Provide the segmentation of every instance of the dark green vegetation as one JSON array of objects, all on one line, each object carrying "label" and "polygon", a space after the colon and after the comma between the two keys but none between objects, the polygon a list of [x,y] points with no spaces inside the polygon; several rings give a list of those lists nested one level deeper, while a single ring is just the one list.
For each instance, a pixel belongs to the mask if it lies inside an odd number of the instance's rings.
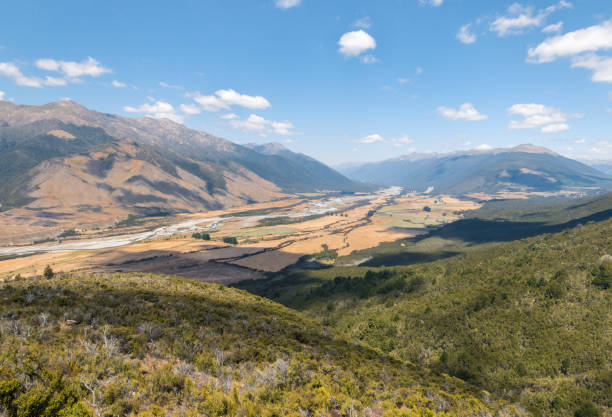
[{"label": "dark green vegetation", "polygon": [[210,234],[208,233],[201,233],[197,232],[192,234],[192,238],[197,239],[199,239],[207,241],[211,240]]},{"label": "dark green vegetation", "polygon": [[233,244],[234,245],[238,244],[238,241],[236,237],[230,236],[225,236],[227,237],[223,237],[222,241],[225,243],[229,244]]},{"label": "dark green vegetation", "polygon": [[562,157],[547,150],[529,145],[523,145],[518,147],[501,151],[456,153],[443,155],[411,155],[381,162],[349,167],[341,171],[346,175],[355,180],[384,185],[398,185],[421,191],[433,186],[436,192],[457,194],[475,192],[493,193],[505,189],[548,191],[557,191],[565,188],[582,187],[598,187],[605,190],[612,190],[612,177],[576,161]]},{"label": "dark green vegetation", "polygon": [[378,351],[346,339],[293,311],[275,303],[235,289],[179,278],[144,275],[58,275],[49,279],[33,278],[0,284],[0,384],[0,414],[11,417],[42,416],[241,416],[262,417],[285,416],[430,416],[518,415],[512,408],[489,399],[489,395],[451,377],[434,375],[424,369],[384,355]]},{"label": "dark green vegetation", "polygon": [[460,255],[433,262],[387,268],[340,267],[311,271],[296,271],[259,281],[240,283],[240,287],[277,301],[303,312],[353,339],[367,343],[399,359],[411,361],[439,372],[457,376],[495,394],[519,403],[538,416],[599,415],[612,409],[612,294],[609,288],[612,258],[604,255],[612,253],[612,219],[576,226],[555,234],[548,234],[502,244],[483,244]]}]

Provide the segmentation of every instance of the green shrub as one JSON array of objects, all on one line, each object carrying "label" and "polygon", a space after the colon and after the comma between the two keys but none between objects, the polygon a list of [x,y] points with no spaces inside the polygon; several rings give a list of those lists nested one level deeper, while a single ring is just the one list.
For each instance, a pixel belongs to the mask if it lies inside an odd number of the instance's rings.
[{"label": "green shrub", "polygon": [[53,270],[50,266],[51,265],[47,265],[44,270],[43,275],[46,279],[51,279],[53,278],[55,274]]},{"label": "green shrub", "polygon": [[223,237],[223,242],[228,244],[232,244],[233,245],[238,244],[238,241],[236,237]]},{"label": "green shrub", "polygon": [[575,417],[600,417],[602,414],[600,410],[590,401],[586,401],[581,404],[580,408],[578,408],[574,414]]}]

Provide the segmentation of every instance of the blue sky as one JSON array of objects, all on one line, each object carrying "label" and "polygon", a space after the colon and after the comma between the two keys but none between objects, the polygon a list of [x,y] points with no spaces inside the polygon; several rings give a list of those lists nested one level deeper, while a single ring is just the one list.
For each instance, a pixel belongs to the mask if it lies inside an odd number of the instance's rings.
[{"label": "blue sky", "polygon": [[46,2],[22,0],[4,2],[0,40],[0,98],[22,104],[38,104],[70,98],[92,109],[129,116],[166,117],[239,143],[276,141],[330,163],[377,160],[414,152],[442,152],[474,148],[501,147],[530,143],[545,146],[570,157],[612,160],[612,5],[609,0],[552,1],[428,0],[198,0],[168,2],[158,1],[66,1]]}]

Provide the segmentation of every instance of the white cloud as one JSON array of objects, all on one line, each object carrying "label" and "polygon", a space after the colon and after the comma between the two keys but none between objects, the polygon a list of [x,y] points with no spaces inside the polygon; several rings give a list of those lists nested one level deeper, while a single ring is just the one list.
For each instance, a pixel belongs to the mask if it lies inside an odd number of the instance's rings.
[{"label": "white cloud", "polygon": [[51,86],[63,86],[67,85],[67,81],[65,79],[61,78],[46,76],[44,81],[44,85]]},{"label": "white cloud", "polygon": [[409,144],[413,143],[414,141],[412,138],[407,135],[403,135],[397,138],[390,139],[390,142],[395,145],[393,146],[400,147]]},{"label": "white cloud", "polygon": [[471,103],[464,103],[457,109],[450,108],[443,106],[438,107],[438,113],[443,117],[449,120],[481,121],[485,120],[489,117],[480,113]]},{"label": "white cloud", "polygon": [[39,88],[45,86],[58,86],[65,85],[66,81],[58,78],[52,77],[41,78],[37,77],[31,77],[25,76],[15,64],[8,62],[0,62],[0,76],[3,76],[12,79],[17,85],[22,86]]},{"label": "white cloud", "polygon": [[288,121],[281,122],[271,121],[252,113],[246,120],[241,120],[237,118],[230,119],[230,125],[235,128],[247,131],[254,131],[259,132],[262,136],[268,133],[272,133],[282,135],[290,135],[294,133],[290,131],[295,127],[292,123]]},{"label": "white cloud", "polygon": [[522,116],[524,120],[511,120],[508,126],[509,130],[524,129],[533,129],[540,128],[541,132],[546,133],[556,133],[569,130],[570,126],[566,123],[569,118],[581,118],[582,114],[566,114],[560,109],[540,104],[530,103],[526,104],[515,104],[508,109],[509,115]]},{"label": "white cloud", "polygon": [[571,3],[563,0],[556,4],[536,12],[533,7],[525,7],[519,3],[515,3],[510,6],[507,11],[507,15],[497,17],[490,25],[490,30],[495,32],[500,36],[505,36],[522,33],[525,29],[542,26],[549,15],[558,10],[572,7]]},{"label": "white cloud", "polygon": [[298,6],[301,4],[301,0],[276,0],[275,3],[276,7],[283,9],[287,9]]},{"label": "white cloud", "polygon": [[415,71],[416,75],[420,75],[424,73],[422,72],[424,71],[422,67],[418,66],[419,67],[416,67]]},{"label": "white cloud", "polygon": [[485,151],[493,149],[493,147],[487,144],[482,144],[475,148],[478,150]]},{"label": "white cloud", "polygon": [[5,91],[4,93],[4,91],[0,91],[0,100],[4,100]]},{"label": "white cloud", "polygon": [[570,126],[568,124],[564,123],[558,123],[560,124],[555,124],[547,125],[542,127],[541,130],[544,133],[556,133],[565,131],[570,130]]},{"label": "white cloud", "polygon": [[184,90],[185,89],[181,86],[177,85],[171,85],[164,82],[159,82],[159,85],[162,87],[167,88],[180,90]]},{"label": "white cloud", "polygon": [[586,143],[586,139],[585,138],[582,138],[574,140],[574,143],[577,144],[584,144]]},{"label": "white cloud", "polygon": [[362,56],[360,59],[362,63],[367,64],[373,64],[379,62],[379,60],[375,57],[372,55],[369,54]]},{"label": "white cloud", "polygon": [[594,54],[590,54],[586,56],[577,57],[573,59],[572,67],[579,67],[593,70],[592,81],[597,82],[612,82],[612,57],[602,57]]},{"label": "white cloud", "polygon": [[367,29],[371,27],[371,20],[369,16],[366,16],[366,17],[359,19],[353,23],[353,26],[359,28],[363,29]]},{"label": "white cloud", "polygon": [[438,7],[442,5],[443,4],[443,0],[419,0],[419,3],[424,6],[427,5],[433,6],[434,7]]},{"label": "white cloud", "polygon": [[338,43],[340,46],[339,52],[348,57],[356,57],[369,50],[374,50],[377,46],[375,39],[366,32],[362,30],[347,32],[341,37]]},{"label": "white cloud", "polygon": [[219,117],[222,119],[227,120],[239,119],[239,116],[233,113],[227,113],[229,114],[225,114]]},{"label": "white cloud", "polygon": [[125,111],[131,113],[141,113],[145,114],[150,117],[161,119],[162,118],[166,118],[173,121],[177,123],[183,123],[184,119],[181,115],[177,114],[173,106],[167,102],[161,101],[157,101],[152,104],[146,103],[138,107],[134,107],[126,106],[124,108]]},{"label": "white cloud", "polygon": [[207,111],[216,112],[222,110],[229,110],[233,105],[244,107],[251,109],[265,109],[271,106],[268,100],[261,96],[251,96],[241,94],[232,89],[227,90],[217,90],[214,95],[204,96],[197,92],[193,94],[194,100]]},{"label": "white cloud", "polygon": [[122,83],[117,80],[113,80],[115,81],[112,81],[112,86],[118,88],[122,88],[126,87],[126,84]]},{"label": "white cloud", "polygon": [[38,68],[48,71],[60,72],[71,78],[78,78],[84,76],[98,77],[106,73],[112,72],[112,70],[103,66],[95,59],[91,57],[89,57],[81,62],[69,61],[59,61],[51,59],[38,59],[35,64]]},{"label": "white cloud", "polygon": [[555,24],[551,24],[547,26],[545,26],[542,30],[543,33],[557,33],[561,31],[563,26],[564,22],[561,21]]},{"label": "white cloud", "polygon": [[405,145],[413,143],[413,139],[409,137],[409,136],[405,134],[400,136],[400,137],[388,139],[383,138],[380,134],[371,134],[359,140],[359,142],[364,144],[383,143],[389,143],[397,147],[401,147]]},{"label": "white cloud", "polygon": [[360,139],[360,143],[369,144],[376,143],[385,141],[383,137],[381,135],[377,134],[372,134]]},{"label": "white cloud", "polygon": [[607,108],[606,111],[607,113],[612,114],[612,109],[611,108]]},{"label": "white cloud", "polygon": [[457,39],[459,39],[462,43],[467,44],[471,44],[475,42],[477,38],[475,34],[471,32],[471,28],[472,24],[470,23],[465,25],[460,28],[457,34]]},{"label": "white cloud", "polygon": [[612,19],[600,24],[589,27],[546,39],[537,46],[528,50],[528,61],[538,63],[551,62],[559,58],[568,57],[587,52],[595,52],[599,50],[606,50],[612,48]]},{"label": "white cloud", "polygon": [[188,115],[194,115],[202,113],[201,112],[201,108],[193,104],[181,104],[180,106],[180,110],[184,113]]},{"label": "white cloud", "polygon": [[400,77],[401,78],[397,78],[397,82],[400,84],[404,84],[409,82],[412,81],[408,78],[404,78]]}]

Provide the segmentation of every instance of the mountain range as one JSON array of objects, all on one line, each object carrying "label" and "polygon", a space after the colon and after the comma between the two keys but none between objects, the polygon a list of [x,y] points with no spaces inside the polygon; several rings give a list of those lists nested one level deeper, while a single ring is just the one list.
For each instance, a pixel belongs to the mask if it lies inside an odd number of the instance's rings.
[{"label": "mountain range", "polygon": [[434,192],[461,194],[476,192],[493,193],[503,191],[555,191],[568,190],[591,191],[612,189],[612,177],[600,171],[574,160],[559,155],[548,149],[528,144],[511,148],[457,152],[445,154],[431,153],[420,154],[415,153],[380,162],[357,164],[348,164],[337,167],[339,171],[354,180],[387,186],[396,185],[418,191],[424,191],[433,187]]},{"label": "mountain range", "polygon": [[47,217],[69,216],[77,212],[105,214],[115,217],[130,214],[151,214],[215,209],[281,198],[289,193],[324,191],[352,192],[369,188],[347,178],[316,160],[284,148],[278,152],[258,151],[203,132],[193,130],[166,119],[128,118],[90,110],[72,101],[62,101],[39,106],[29,106],[0,101],[0,211],[23,208],[40,213]]}]

